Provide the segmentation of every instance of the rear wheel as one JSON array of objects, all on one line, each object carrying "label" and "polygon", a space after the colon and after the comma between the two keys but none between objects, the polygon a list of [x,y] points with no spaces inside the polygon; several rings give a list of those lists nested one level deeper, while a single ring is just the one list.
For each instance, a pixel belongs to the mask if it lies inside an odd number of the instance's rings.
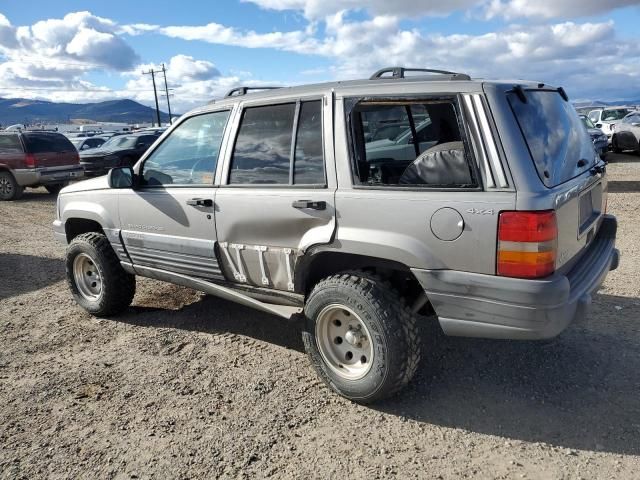
[{"label": "rear wheel", "polygon": [[19,199],[22,195],[23,191],[23,187],[18,184],[14,177],[10,172],[6,171],[0,171],[0,200],[12,200]]},{"label": "rear wheel", "polygon": [[303,337],[305,348],[317,373],[329,387],[346,398],[361,403],[370,403],[392,395],[405,386],[415,374],[421,355],[421,344],[415,315],[408,308],[392,288],[378,277],[362,272],[352,272],[329,277],[319,282],[309,296],[305,307],[306,327]]},{"label": "rear wheel", "polygon": [[114,315],[121,312],[129,306],[135,294],[135,276],[128,273],[123,269],[114,251],[105,235],[99,233],[89,232],[78,236],[74,238],[67,249],[66,262],[67,283],[77,303],[90,313],[98,317]]},{"label": "rear wheel", "polygon": [[60,191],[65,185],[66,184],[63,183],[59,184],[51,184],[45,185],[45,189],[51,194],[53,194],[57,195]]}]

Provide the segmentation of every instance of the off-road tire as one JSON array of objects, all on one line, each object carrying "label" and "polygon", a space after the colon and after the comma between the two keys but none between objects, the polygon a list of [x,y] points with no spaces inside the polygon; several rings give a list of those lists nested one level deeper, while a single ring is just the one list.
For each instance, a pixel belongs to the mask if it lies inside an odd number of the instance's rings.
[{"label": "off-road tire", "polygon": [[63,182],[59,184],[49,184],[45,185],[45,189],[47,190],[49,194],[56,195],[60,192],[60,190],[66,186]]},{"label": "off-road tire", "polygon": [[[128,273],[123,269],[110,243],[104,234],[93,232],[79,235],[73,239],[67,249],[66,256],[66,270],[67,282],[74,298],[78,304],[90,313],[98,317],[105,317],[117,314],[123,311],[130,305],[135,294],[136,286],[135,276]],[[75,258],[81,254],[88,255],[95,265],[102,279],[102,287],[99,297],[95,300],[90,300],[81,295],[75,280],[73,270]]]},{"label": "off-road tire", "polygon": [[23,193],[23,187],[19,185],[12,174],[8,171],[0,171],[0,200],[4,201],[15,200],[19,199]]},{"label": "off-road tire", "polygon": [[[352,401],[365,404],[375,402],[397,393],[413,378],[421,359],[421,341],[416,317],[390,285],[374,275],[359,271],[354,271],[328,277],[317,283],[309,295],[304,309],[306,326],[303,335],[305,349],[316,372],[329,387],[339,394]],[[327,306],[333,304],[343,305],[356,312],[371,333],[374,351],[373,365],[363,378],[352,380],[348,380],[338,375],[327,365],[320,352],[316,335],[316,322],[318,314]]]}]

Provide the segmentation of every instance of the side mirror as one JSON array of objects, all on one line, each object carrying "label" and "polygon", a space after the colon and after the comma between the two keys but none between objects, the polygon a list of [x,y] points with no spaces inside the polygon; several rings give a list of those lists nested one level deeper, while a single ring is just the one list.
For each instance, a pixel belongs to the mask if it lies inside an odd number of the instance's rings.
[{"label": "side mirror", "polygon": [[110,169],[107,176],[108,182],[110,188],[119,189],[133,188],[135,184],[135,175],[132,168],[127,166],[122,167],[118,167]]},{"label": "side mirror", "polygon": [[596,128],[602,128],[602,124],[600,123],[598,123],[594,126],[596,126]]}]

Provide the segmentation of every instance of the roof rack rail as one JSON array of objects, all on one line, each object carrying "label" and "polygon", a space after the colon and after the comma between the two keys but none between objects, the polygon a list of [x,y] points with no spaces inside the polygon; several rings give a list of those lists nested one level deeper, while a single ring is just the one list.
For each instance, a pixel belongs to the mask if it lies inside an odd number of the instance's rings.
[{"label": "roof rack rail", "polygon": [[259,86],[254,87],[243,86],[237,87],[232,89],[226,93],[224,97],[226,98],[234,96],[245,95],[251,90],[265,90],[278,89],[283,87],[277,86]]},{"label": "roof rack rail", "polygon": [[[435,69],[412,68],[398,67],[388,67],[376,71],[370,78],[370,80],[393,78],[394,79],[406,79],[405,72],[422,72],[449,76],[451,80],[471,80],[471,77],[467,74]],[[385,76],[386,73],[391,73],[391,76]]]}]

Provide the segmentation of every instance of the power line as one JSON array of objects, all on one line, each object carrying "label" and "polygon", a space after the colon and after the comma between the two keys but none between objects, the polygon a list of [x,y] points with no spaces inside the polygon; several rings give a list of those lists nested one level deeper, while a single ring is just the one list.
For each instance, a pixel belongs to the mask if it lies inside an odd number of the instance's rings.
[{"label": "power line", "polygon": [[169,120],[170,126],[172,123],[172,119],[170,103],[170,99],[169,90],[167,85],[166,70],[164,63],[162,65],[162,70],[164,78],[166,96],[168,109]]},{"label": "power line", "polygon": [[158,127],[161,127],[160,111],[159,109],[158,98],[155,79],[155,73],[160,73],[160,70],[157,71],[153,69],[151,69],[147,72],[142,71],[142,74],[150,74],[152,78],[153,87],[154,91],[155,104],[156,108],[156,112]]}]

